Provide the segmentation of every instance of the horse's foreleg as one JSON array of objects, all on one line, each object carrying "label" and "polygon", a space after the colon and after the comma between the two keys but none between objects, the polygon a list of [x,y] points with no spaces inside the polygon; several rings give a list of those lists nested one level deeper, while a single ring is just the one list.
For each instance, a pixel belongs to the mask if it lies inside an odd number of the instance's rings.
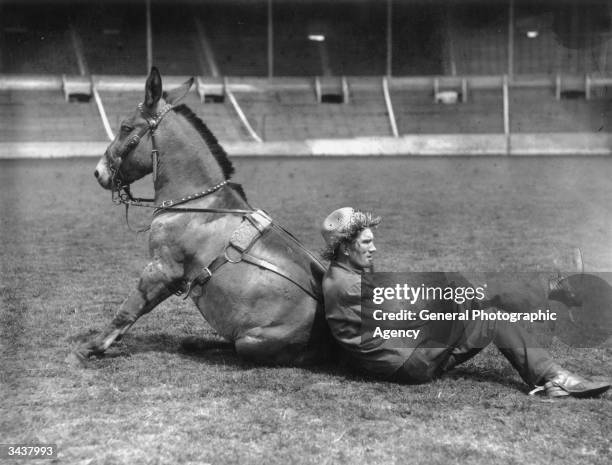
[{"label": "horse's foreleg", "polygon": [[173,294],[177,288],[178,278],[159,263],[151,262],[142,272],[137,288],[121,305],[117,313],[108,327],[100,334],[95,336],[90,340],[81,345],[74,354],[81,362],[93,355],[103,354],[119,336],[123,334],[143,315],[149,312],[159,304]]}]

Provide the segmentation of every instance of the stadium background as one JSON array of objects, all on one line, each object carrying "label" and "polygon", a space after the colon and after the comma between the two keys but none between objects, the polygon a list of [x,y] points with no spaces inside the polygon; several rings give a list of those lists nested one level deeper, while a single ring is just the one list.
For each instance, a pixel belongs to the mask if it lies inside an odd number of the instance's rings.
[{"label": "stadium background", "polygon": [[[111,130],[142,99],[145,76],[151,62],[160,67],[167,88],[193,74],[200,84],[186,99],[218,136],[230,154],[278,154],[284,157],[230,157],[237,170],[233,180],[242,184],[252,205],[265,209],[315,252],[322,247],[318,222],[338,206],[351,205],[378,213],[385,219],[377,232],[378,270],[572,271],[571,248],[580,247],[587,272],[612,270],[612,185],[609,179],[609,158],[575,155],[610,154],[610,2],[395,1],[150,2],[151,47],[148,51],[145,1],[0,1],[0,158],[101,155],[108,143],[100,108],[104,109]],[[601,399],[553,401],[527,395],[528,388],[502,356],[492,347],[440,380],[416,387],[373,381],[331,363],[311,368],[257,366],[237,358],[189,302],[172,297],[142,319],[101,358],[92,359],[90,369],[71,368],[63,362],[70,349],[108,323],[125,297],[132,292],[148,256],[146,235],[130,233],[124,214],[94,180],[95,159],[67,158],[60,160],[0,160],[0,436],[3,443],[55,443],[60,463],[75,464],[389,464],[610,464],[612,455],[609,393]],[[610,376],[611,342],[597,347],[573,347],[555,339],[549,350],[564,367],[590,377]],[[565,157],[288,157],[293,154],[368,153],[394,154],[561,154]],[[150,224],[150,211],[129,210],[133,228]],[[147,176],[133,192],[149,197],[152,182]],[[195,338],[206,351],[185,351],[184,338]],[[261,143],[246,128],[236,108],[240,108]],[[274,18],[270,48],[268,12],[271,5]],[[389,108],[393,108],[398,138],[394,135]],[[311,35],[325,35],[324,43],[307,39]],[[459,103],[435,103],[437,96]]]},{"label": "stadium background", "polygon": [[[187,100],[232,154],[298,153],[302,154],[367,153],[608,154],[610,150],[610,93],[612,84],[611,5],[606,1],[458,1],[358,0],[333,2],[288,0],[192,1],[2,1],[2,51],[0,65],[1,157],[55,155],[98,154],[113,129],[141,95],[145,75],[154,63],[166,79],[166,89],[186,76],[198,76],[198,84]],[[346,139],[363,138],[353,145]]]}]

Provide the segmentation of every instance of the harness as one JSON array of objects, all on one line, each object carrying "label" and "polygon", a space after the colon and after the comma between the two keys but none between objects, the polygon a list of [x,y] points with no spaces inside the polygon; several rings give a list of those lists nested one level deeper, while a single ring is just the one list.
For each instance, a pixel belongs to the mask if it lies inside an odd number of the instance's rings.
[{"label": "harness", "polygon": [[[129,184],[125,184],[117,177],[124,159],[137,147],[144,136],[150,131],[152,146],[151,154],[154,183],[157,179],[159,152],[155,138],[155,132],[164,116],[174,107],[168,103],[159,111],[152,115],[145,111],[143,103],[139,103],[138,109],[148,124],[128,139],[124,147],[109,166],[112,176],[112,201],[117,204],[123,204],[126,208],[126,221],[129,228],[128,211],[129,206],[152,208],[154,217],[167,212],[243,214],[243,220],[237,229],[232,233],[228,242],[221,253],[207,266],[203,267],[196,276],[183,282],[181,287],[173,291],[178,295],[183,294],[185,300],[192,294],[197,297],[203,294],[205,285],[209,282],[215,272],[226,263],[236,264],[242,262],[248,263],[279,275],[296,285],[314,299],[318,301],[321,297],[313,291],[311,283],[303,283],[283,271],[280,267],[269,261],[249,253],[257,241],[275,229],[282,237],[289,238],[302,250],[324,271],[323,265],[299,240],[283,227],[273,221],[271,217],[262,210],[223,208],[193,208],[176,206],[213,194],[226,186],[233,184],[226,179],[205,190],[178,199],[164,200],[158,205],[154,205],[155,199],[143,198],[134,198],[131,193]],[[147,231],[149,227],[141,231]]]},{"label": "harness", "polygon": [[192,279],[186,283],[184,300],[192,294],[197,298],[203,294],[205,284],[212,278],[213,274],[226,263],[236,264],[242,261],[270,271],[290,281],[314,299],[319,300],[320,296],[316,295],[313,290],[292,277],[276,265],[262,258],[252,255],[249,251],[257,241],[273,230],[274,224],[272,219],[262,210],[256,210],[245,215],[242,223],[232,234],[222,253],[220,254],[206,266]]}]

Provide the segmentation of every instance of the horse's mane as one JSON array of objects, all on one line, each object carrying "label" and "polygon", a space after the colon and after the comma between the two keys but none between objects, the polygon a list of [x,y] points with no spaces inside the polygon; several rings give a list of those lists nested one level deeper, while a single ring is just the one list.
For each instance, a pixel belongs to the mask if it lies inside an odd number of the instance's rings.
[{"label": "horse's mane", "polygon": [[[234,168],[232,163],[229,159],[227,154],[214,135],[201,119],[185,104],[179,104],[172,109],[186,118],[195,128],[202,137],[210,150],[215,159],[220,166],[225,179],[230,179],[234,172]],[[245,192],[240,184],[230,182],[228,185],[235,190],[242,199],[247,201]]]},{"label": "horse's mane", "polygon": [[221,168],[225,179],[230,179],[235,170],[232,163],[229,159],[227,154],[214,135],[201,119],[188,107],[184,104],[180,104],[173,108],[175,112],[185,117],[195,128],[205,141],[212,154]]}]

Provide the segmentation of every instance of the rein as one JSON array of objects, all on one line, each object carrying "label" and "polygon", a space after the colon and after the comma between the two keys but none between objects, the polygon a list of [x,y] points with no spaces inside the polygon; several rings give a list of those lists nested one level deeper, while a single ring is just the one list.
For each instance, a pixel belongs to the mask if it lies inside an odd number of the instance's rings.
[{"label": "rein", "polygon": [[124,148],[117,157],[120,161],[117,166],[114,162],[110,167],[112,175],[112,183],[111,198],[113,203],[125,205],[126,222],[129,229],[136,232],[146,232],[150,226],[140,230],[134,230],[129,223],[128,209],[131,206],[155,209],[152,215],[156,216],[165,212],[198,212],[243,214],[250,213],[254,210],[215,208],[180,208],[174,207],[211,194],[228,184],[227,179],[203,191],[189,195],[179,199],[165,200],[160,205],[154,205],[155,199],[151,198],[136,198],[131,195],[130,184],[124,184],[117,177],[124,159],[137,147],[144,136],[150,131],[152,146],[151,155],[153,171],[153,178],[154,186],[157,179],[159,159],[159,152],[155,137],[155,132],[164,117],[174,106],[167,103],[160,111],[153,115],[145,111],[143,103],[139,103],[138,108],[142,116],[149,123],[137,133],[129,138]]}]

